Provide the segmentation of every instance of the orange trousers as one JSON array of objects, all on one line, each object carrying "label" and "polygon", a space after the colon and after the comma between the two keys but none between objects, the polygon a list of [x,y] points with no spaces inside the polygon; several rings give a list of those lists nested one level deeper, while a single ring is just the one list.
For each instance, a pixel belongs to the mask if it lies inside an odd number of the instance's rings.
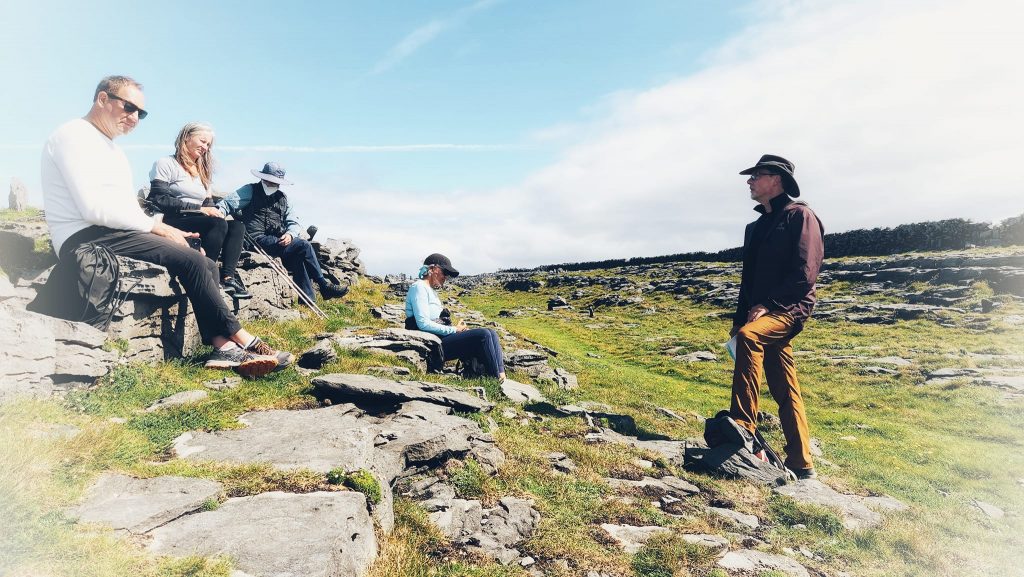
[{"label": "orange trousers", "polygon": [[786,466],[794,471],[813,467],[810,452],[809,431],[789,338],[795,323],[792,316],[786,313],[769,313],[740,328],[736,336],[736,359],[733,378],[730,415],[737,423],[753,432],[757,422],[760,381],[764,372],[770,394],[778,402],[780,423],[785,437]]}]

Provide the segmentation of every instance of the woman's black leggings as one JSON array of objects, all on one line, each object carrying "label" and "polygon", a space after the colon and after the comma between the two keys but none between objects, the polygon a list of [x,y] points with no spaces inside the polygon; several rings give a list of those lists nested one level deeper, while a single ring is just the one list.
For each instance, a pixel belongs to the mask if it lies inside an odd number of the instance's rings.
[{"label": "woman's black leggings", "polygon": [[238,220],[230,220],[204,215],[169,215],[164,217],[164,222],[171,226],[185,231],[199,233],[202,241],[202,245],[207,257],[214,262],[222,259],[221,277],[235,277],[237,264],[242,250],[242,242],[245,230],[244,224]]},{"label": "woman's black leggings", "polygon": [[453,359],[467,360],[471,358],[477,358],[484,364],[487,374],[493,377],[505,372],[502,349],[496,332],[492,329],[480,328],[475,328],[441,337],[444,356],[445,361]]}]

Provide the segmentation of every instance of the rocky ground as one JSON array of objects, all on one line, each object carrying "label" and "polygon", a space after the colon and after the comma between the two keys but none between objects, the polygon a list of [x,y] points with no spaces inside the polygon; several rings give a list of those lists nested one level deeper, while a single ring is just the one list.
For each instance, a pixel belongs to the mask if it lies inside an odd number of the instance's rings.
[{"label": "rocky ground", "polygon": [[[627,411],[593,400],[580,376],[567,369],[557,349],[507,330],[500,321],[572,313],[596,331],[603,327],[602,310],[625,310],[640,318],[664,310],[662,296],[688,301],[720,316],[735,303],[738,266],[729,264],[675,263],[581,273],[496,274],[459,279],[466,296],[499,288],[510,293],[543,291],[546,307],[507,307],[490,318],[450,296],[446,305],[471,325],[494,328],[501,337],[511,378],[500,385],[460,379],[474,367],[437,365],[438,338],[402,328],[405,279],[387,279],[382,302],[364,306],[379,321],[376,326],[347,326],[319,332],[294,369],[310,386],[289,407],[243,412],[231,424],[184,429],[142,475],[112,469],[93,479],[84,497],[62,513],[82,528],[105,527],[130,544],[156,555],[230,558],[236,576],[363,575],[371,571],[396,527],[396,501],[414,502],[460,560],[535,575],[618,576],[606,563],[548,555],[535,539],[554,511],[548,499],[494,480],[526,465],[510,461],[509,450],[520,451],[511,432],[540,422],[547,431],[578,431],[586,451],[623,455],[629,465],[597,479],[605,508],[635,512],[607,516],[588,530],[592,538],[639,561],[668,537],[692,547],[704,575],[854,575],[832,568],[819,547],[777,545],[778,531],[801,531],[800,524],[755,515],[715,483],[727,478],[806,507],[820,507],[841,525],[833,530],[863,536],[913,508],[892,497],[849,488],[839,476],[795,482],[737,448],[711,466],[704,440],[659,434]],[[4,262],[7,277],[0,276],[0,312],[7,328],[5,371],[0,403],[29,395],[43,398],[89,386],[113,367],[163,359],[194,348],[180,290],[160,267],[131,262],[124,264],[139,286],[107,335],[76,323],[48,320],[22,310],[48,264],[36,251],[25,251],[30,225],[4,225],[9,245],[22,247]],[[921,321],[973,331],[1018,330],[1024,316],[993,314],[1024,299],[1024,250],[845,260],[825,265],[819,321],[871,325]],[[921,384],[966,383],[999,389],[1012,404],[1024,393],[1021,356],[978,352],[952,355],[938,368],[932,351],[908,349],[897,357],[867,345],[836,352],[805,352],[804,358],[876,376],[917,374]],[[242,318],[299,322],[292,295],[253,254],[243,261],[244,278],[257,297],[238,306]],[[240,378],[206,380],[151,403],[136,414],[180,415],[238,395]],[[176,474],[190,466],[209,471],[262,465],[282,474],[302,474],[315,481],[300,489],[284,486],[242,491],[210,476]],[[352,244],[325,242],[320,254],[337,278],[352,282],[362,271]],[[587,464],[561,450],[540,452],[543,473],[574,482]],[[657,353],[674,363],[692,366],[720,361],[721,352],[671,344]],[[694,424],[703,419],[694,412],[658,406],[658,419]],[[374,359],[358,373],[327,370],[348,359]],[[989,519],[1002,519],[1005,509],[978,498],[972,504]],[[672,527],[699,518],[704,532],[682,532]],[[465,489],[466,477],[492,488],[477,495]],[[819,466],[831,471],[828,456],[814,440]],[[115,425],[140,416],[111,417]],[[456,386],[438,383],[431,369]],[[61,435],[79,434],[73,426]]]}]

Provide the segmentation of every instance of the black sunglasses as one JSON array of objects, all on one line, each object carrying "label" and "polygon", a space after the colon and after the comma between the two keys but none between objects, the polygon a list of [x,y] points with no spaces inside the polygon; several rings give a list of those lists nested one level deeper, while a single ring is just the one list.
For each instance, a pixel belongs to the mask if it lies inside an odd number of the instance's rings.
[{"label": "black sunglasses", "polygon": [[148,112],[129,101],[114,94],[108,92],[107,94],[109,98],[122,101],[124,110],[128,115],[138,112],[139,120],[145,119],[148,115]]}]

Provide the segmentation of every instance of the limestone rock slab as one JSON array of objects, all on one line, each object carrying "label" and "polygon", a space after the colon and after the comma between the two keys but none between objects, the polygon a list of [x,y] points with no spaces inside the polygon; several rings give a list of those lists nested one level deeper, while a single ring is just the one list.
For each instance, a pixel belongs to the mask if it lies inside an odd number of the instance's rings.
[{"label": "limestone rock slab", "polygon": [[645,494],[652,496],[668,495],[680,499],[700,493],[700,489],[694,485],[682,479],[670,476],[659,478],[645,477],[637,481],[625,479],[606,478],[605,481],[611,486],[618,489],[640,490]]},{"label": "limestone rock slab", "polygon": [[105,524],[117,530],[125,530],[134,534],[142,534],[200,508],[208,501],[217,497],[222,492],[222,484],[210,480],[170,476],[142,479],[116,474],[105,474],[90,488],[83,503],[68,512],[83,522]]},{"label": "limestone rock slab", "polygon": [[513,402],[519,404],[542,402],[546,400],[543,394],[535,387],[529,384],[523,383],[510,379],[506,379],[500,385],[502,394]]},{"label": "limestone rock slab", "polygon": [[673,532],[671,528],[656,526],[636,526],[609,524],[605,523],[600,526],[616,543],[620,547],[628,554],[634,554],[640,551],[651,538],[661,535],[668,535]]},{"label": "limestone rock slab", "polygon": [[491,410],[493,404],[482,400],[470,393],[442,385],[419,381],[394,381],[368,375],[356,374],[332,374],[315,377],[312,382],[316,396],[344,402],[360,402],[397,404],[409,401],[424,401],[450,407],[463,412],[475,412]]},{"label": "limestone rock slab", "polygon": [[759,574],[770,571],[776,571],[792,577],[809,577],[809,571],[799,563],[788,557],[763,552],[755,550],[741,550],[728,553],[716,564],[730,573],[739,572],[746,574]]},{"label": "limestone rock slab", "polygon": [[882,516],[868,505],[878,508],[891,510],[900,506],[899,502],[890,498],[882,500],[840,493],[816,479],[809,479],[794,482],[774,489],[777,493],[789,496],[797,501],[826,507],[836,510],[840,517],[845,528],[849,530],[857,530],[876,526],[882,522]]},{"label": "limestone rock slab", "polygon": [[181,557],[193,555],[208,556],[228,555],[239,570],[253,577],[301,576],[306,577],[358,577],[364,574],[377,555],[377,542],[363,495],[355,492],[317,492],[305,494],[271,492],[253,496],[230,499],[215,510],[186,516],[150,532],[152,539],[148,547],[151,552]]}]

